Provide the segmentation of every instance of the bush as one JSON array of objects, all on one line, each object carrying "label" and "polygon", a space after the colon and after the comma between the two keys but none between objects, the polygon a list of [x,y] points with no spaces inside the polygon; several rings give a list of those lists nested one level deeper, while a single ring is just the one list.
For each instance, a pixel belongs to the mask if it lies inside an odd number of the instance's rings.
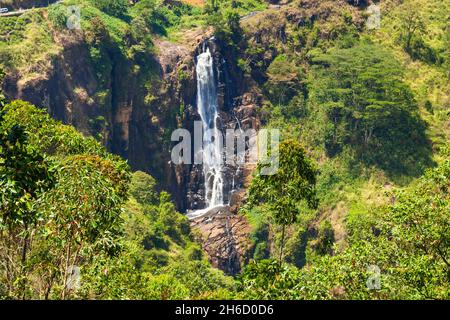
[{"label": "bush", "polygon": [[92,3],[95,7],[109,15],[119,18],[123,18],[127,16],[128,14],[128,7],[129,5],[127,0],[96,0],[92,1]]},{"label": "bush", "polygon": [[53,26],[57,29],[62,29],[66,27],[68,17],[67,8],[66,6],[59,4],[55,4],[57,5],[53,5],[48,8],[48,17]]},{"label": "bush", "polygon": [[154,190],[156,183],[155,179],[149,175],[141,171],[133,172],[130,187],[130,193],[139,203],[144,204],[151,204],[155,205],[158,204],[159,198],[158,194]]}]

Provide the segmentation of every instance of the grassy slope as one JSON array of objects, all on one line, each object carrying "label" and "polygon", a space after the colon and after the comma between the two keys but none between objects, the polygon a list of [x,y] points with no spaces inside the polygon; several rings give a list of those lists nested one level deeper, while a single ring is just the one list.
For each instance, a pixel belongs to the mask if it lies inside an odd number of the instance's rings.
[{"label": "grassy slope", "polygon": [[[390,178],[381,170],[374,168],[363,168],[362,174],[357,176],[347,169],[345,155],[332,159],[325,157],[321,148],[310,148],[311,155],[319,162],[322,174],[318,187],[321,200],[321,205],[318,216],[305,218],[309,227],[319,230],[322,223],[327,220],[332,222],[336,244],[340,248],[345,247],[348,230],[358,220],[363,218],[376,208],[384,205],[391,201],[389,194],[393,189],[406,186],[415,181],[418,177],[405,175]],[[405,81],[411,88],[415,98],[419,105],[421,117],[425,120],[428,126],[427,134],[433,145],[433,157],[437,164],[444,160],[438,149],[450,140],[449,99],[449,80],[444,67],[411,59],[397,41],[398,33],[395,27],[398,23],[398,16],[403,8],[396,5],[397,0],[382,2],[382,29],[372,31],[364,31],[360,33],[360,38],[368,38],[391,51],[401,63],[405,71]],[[434,49],[441,50],[448,45],[448,41],[445,37],[445,27],[447,23],[447,14],[450,2],[437,0],[430,1],[420,0],[409,0],[417,5],[426,22],[426,43]],[[278,116],[272,116],[279,111],[271,109],[272,117],[269,126],[283,128],[288,136],[299,136],[302,129],[291,123],[287,123]],[[276,23],[258,16],[254,16],[246,24],[247,32],[254,33],[254,28],[264,28],[270,31],[270,26]],[[261,223],[260,212],[251,212],[249,219],[257,232],[261,229]],[[298,227],[304,229],[304,221],[301,226],[296,227],[291,230],[293,238]],[[431,102],[433,111],[427,110],[426,105],[427,101]],[[311,250],[307,250],[313,261],[315,253]],[[329,18],[326,23],[333,27],[333,19]],[[278,50],[282,52],[287,49],[283,47]],[[275,239],[278,233],[274,230]],[[275,42],[274,46],[280,45]]]},{"label": "grassy slope", "polygon": [[[450,140],[450,133],[448,116],[449,100],[449,84],[443,68],[417,61],[413,61],[395,41],[396,32],[392,28],[398,9],[394,6],[382,8],[389,14],[383,14],[382,29],[364,35],[393,51],[406,70],[406,81],[411,87],[421,108],[422,116],[429,125],[428,135],[433,141],[435,151],[446,141]],[[324,190],[321,214],[313,223],[319,225],[322,220],[330,219],[334,224],[334,229],[337,240],[340,244],[345,244],[345,229],[346,221],[351,221],[365,214],[373,207],[386,203],[390,199],[384,194],[397,185],[388,179],[381,171],[374,171],[363,177],[357,178],[351,177],[339,161],[333,161],[326,159],[322,164],[322,169],[333,171],[338,177],[338,182],[331,187],[324,185]],[[58,53],[58,48],[49,37],[44,28],[45,24],[39,20],[35,21],[31,20],[19,34],[24,36],[25,41],[4,40],[5,33],[2,33],[3,37],[0,47],[14,53],[15,60],[11,62],[20,67],[22,72],[29,73],[31,77],[35,73],[33,66],[45,63],[51,55]],[[410,0],[418,3],[422,12],[428,20],[427,27],[428,43],[435,48],[441,48],[446,45],[442,27],[445,23],[448,1],[442,1]],[[113,38],[117,43],[121,44],[128,24],[122,20],[107,15],[83,1],[67,0],[67,4],[82,3],[83,21],[84,27],[88,27],[89,19],[93,16],[100,16],[108,28]],[[192,15],[183,16],[178,24],[168,28],[168,38],[177,40],[185,30],[205,26],[206,18],[201,10],[194,10]],[[240,10],[242,15],[249,12],[264,9],[265,5],[258,1],[247,1]],[[434,113],[430,112],[424,107],[427,100],[432,103]],[[404,183],[400,180],[396,183],[401,184],[410,182],[412,178],[404,177]],[[435,159],[439,161],[439,157],[436,152]],[[391,3],[386,0],[386,6]],[[38,43],[35,39],[42,39]],[[321,181],[325,185],[327,181]]]},{"label": "grassy slope", "polygon": [[[405,81],[409,84],[421,109],[421,114],[423,118],[429,126],[429,136],[432,140],[436,151],[444,143],[450,140],[450,122],[448,118],[448,114],[450,107],[450,80],[447,75],[448,73],[444,66],[438,66],[417,60],[413,60],[399,45],[396,41],[396,36],[398,32],[395,27],[395,21],[402,8],[385,5],[384,9],[387,14],[383,15],[382,28],[374,33],[370,34],[371,38],[392,50],[406,71]],[[410,0],[410,3],[415,4],[420,10],[425,22],[425,30],[424,34],[425,42],[431,47],[436,50],[441,50],[449,47],[449,39],[446,35],[446,25],[448,33],[448,12],[450,12],[450,1]],[[432,103],[433,111],[426,110],[425,104],[428,101]]]},{"label": "grassy slope", "polygon": [[[426,121],[428,126],[427,135],[431,139],[435,153],[433,154],[434,160],[438,163],[444,160],[438,151],[446,142],[450,141],[450,122],[449,118],[450,102],[449,80],[443,67],[429,64],[411,58],[396,41],[397,32],[393,27],[400,8],[388,4],[382,8],[382,26],[380,30],[366,32],[366,36],[392,51],[405,70],[405,82],[410,86],[419,105],[422,118]],[[336,215],[345,215],[345,228],[357,220],[369,215],[373,208],[381,206],[389,202],[390,198],[387,194],[394,188],[407,185],[416,179],[404,176],[395,181],[389,181],[382,172],[375,172],[367,179],[360,179],[352,181],[337,191],[343,199],[341,203],[345,209],[337,205],[332,207],[331,211],[325,215],[331,216]],[[413,0],[420,8],[427,22],[426,27],[427,43],[435,49],[441,48],[446,45],[445,33],[446,17],[445,12],[449,12],[449,1],[433,1]],[[433,111],[431,112],[425,108],[425,104],[428,100],[432,103]],[[339,221],[335,228],[335,232],[343,227]]]},{"label": "grassy slope", "polygon": [[[440,163],[443,159],[438,151],[446,142],[450,141],[450,129],[449,110],[450,106],[449,93],[449,80],[443,67],[428,64],[411,58],[395,40],[396,32],[393,27],[399,8],[387,6],[382,8],[386,14],[382,14],[382,26],[380,30],[365,33],[369,38],[392,51],[401,63],[405,71],[405,81],[411,88],[420,107],[421,116],[426,122],[428,126],[427,136],[432,140],[434,152],[433,156],[435,161]],[[346,221],[350,224],[368,214],[375,207],[382,206],[391,200],[386,194],[399,185],[404,186],[416,180],[406,176],[400,178],[396,181],[389,181],[382,172],[375,172],[367,179],[359,179],[350,182],[337,192],[343,200],[341,204],[345,207],[343,211],[341,206],[333,206],[330,212],[325,214],[331,216],[336,215],[344,215]],[[446,21],[445,8],[449,8],[449,2],[412,0],[418,3],[426,20],[432,22],[426,24],[427,42],[434,48],[442,48],[446,42],[443,27]],[[433,108],[433,112],[426,110],[425,105],[426,101],[431,101]],[[342,229],[343,225],[335,225],[335,230]]]},{"label": "grassy slope", "polygon": [[50,25],[37,10],[18,17],[6,17],[0,19],[0,67],[16,69],[27,78],[34,77],[44,74],[50,65],[51,58],[60,52],[61,47],[56,44],[53,39],[51,33],[48,32]]},{"label": "grassy slope", "polygon": [[[450,83],[444,67],[426,63],[418,60],[413,60],[403,49],[396,40],[397,32],[395,28],[397,17],[401,8],[387,4],[382,9],[382,28],[373,32],[368,32],[367,36],[392,51],[405,70],[405,82],[410,86],[419,105],[422,118],[426,121],[428,128],[427,135],[431,139],[435,153],[433,155],[435,161],[439,163],[443,160],[439,150],[446,142],[450,141],[450,121],[449,117],[450,107]],[[450,1],[410,0],[420,7],[426,22],[426,42],[434,49],[444,48],[449,45],[445,37],[446,16],[445,12],[450,12]],[[394,183],[382,179],[377,182],[377,178],[373,177],[361,185],[358,191],[348,193],[348,197],[351,201],[350,212],[350,220],[359,214],[366,212],[368,208],[385,203],[389,199],[382,195],[393,188]],[[427,101],[431,102],[433,108],[431,112],[424,107]],[[403,177],[408,181],[408,177]]]}]

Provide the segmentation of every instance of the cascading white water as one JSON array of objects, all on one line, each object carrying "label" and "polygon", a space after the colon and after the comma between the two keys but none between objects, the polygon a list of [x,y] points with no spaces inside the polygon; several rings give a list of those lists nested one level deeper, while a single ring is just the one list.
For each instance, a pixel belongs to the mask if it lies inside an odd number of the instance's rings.
[{"label": "cascading white water", "polygon": [[217,87],[214,72],[214,62],[209,48],[204,48],[203,52],[197,56],[197,64],[196,68],[197,78],[197,104],[198,112],[202,120],[203,124],[204,137],[203,142],[203,170],[205,182],[205,202],[207,208],[212,208],[218,206],[222,206],[224,201],[224,181],[223,172],[224,168],[221,141],[221,134],[217,125],[219,120]]}]

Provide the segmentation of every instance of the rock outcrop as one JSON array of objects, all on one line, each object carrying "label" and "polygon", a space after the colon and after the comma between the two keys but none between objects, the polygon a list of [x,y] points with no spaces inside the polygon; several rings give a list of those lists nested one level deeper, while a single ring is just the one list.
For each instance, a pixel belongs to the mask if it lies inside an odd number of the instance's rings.
[{"label": "rock outcrop", "polygon": [[[208,40],[211,36],[210,31],[198,30],[189,32],[182,43],[174,43],[159,38],[154,41],[155,48],[153,56],[147,57],[146,63],[151,66],[152,73],[148,74],[136,67],[134,62],[126,58],[113,47],[103,48],[108,73],[100,80],[84,32],[56,33],[53,38],[61,51],[48,62],[47,68],[34,77],[24,77],[18,72],[8,72],[3,85],[3,90],[8,98],[25,100],[47,110],[51,116],[67,124],[73,125],[84,134],[97,137],[109,150],[127,159],[134,170],[146,171],[156,178],[161,188],[167,190],[173,195],[180,212],[204,207],[204,187],[201,167],[190,165],[176,166],[171,163],[171,149],[174,144],[170,141],[171,132],[177,128],[184,128],[193,132],[194,121],[200,119],[196,109],[196,89],[195,58],[206,40],[214,54],[219,94],[219,104],[222,130],[239,128],[256,128],[260,125],[255,115],[259,100],[257,95],[244,92],[247,87],[238,68],[217,42]],[[214,265],[232,274],[238,272],[247,248],[242,242],[249,227],[244,218],[235,215],[239,205],[235,197],[232,201],[232,213],[206,221],[197,221],[195,227],[205,232],[212,228],[221,234],[204,237],[204,247]],[[228,184],[228,195],[241,193],[244,181],[251,171],[229,166],[226,172]],[[103,42],[108,43],[107,37]]]},{"label": "rock outcrop", "polygon": [[233,214],[228,209],[224,208],[219,212],[212,214],[205,214],[198,218],[191,219],[191,227],[198,236],[198,240],[202,243],[203,248],[207,254],[212,265],[222,270],[229,275],[236,275],[241,271],[241,267],[248,259],[247,254],[251,247],[250,237],[251,229],[245,217]]},{"label": "rock outcrop", "polygon": [[[170,135],[173,130],[179,127],[189,127],[195,116],[194,108],[196,99],[195,60],[196,51],[199,44],[209,37],[211,33],[199,30],[189,33],[190,40],[189,44],[177,44],[158,39],[155,40],[155,54],[146,57],[150,72],[136,67],[137,64],[121,54],[115,47],[108,45],[101,49],[104,56],[103,67],[108,72],[99,79],[97,67],[100,62],[92,61],[85,33],[79,32],[62,32],[53,34],[55,43],[60,49],[58,54],[45,63],[46,67],[42,68],[31,77],[25,76],[14,70],[8,72],[3,82],[3,91],[8,99],[22,99],[48,111],[51,116],[64,123],[73,125],[86,136],[93,136],[100,140],[110,151],[127,159],[134,170],[146,171],[159,181],[161,189],[167,190],[176,197],[178,208],[182,211],[186,208],[184,196],[187,191],[183,180],[179,176],[189,174],[189,170],[181,172],[170,163],[170,152],[171,148]],[[105,38],[103,42],[107,44],[109,40]]]}]

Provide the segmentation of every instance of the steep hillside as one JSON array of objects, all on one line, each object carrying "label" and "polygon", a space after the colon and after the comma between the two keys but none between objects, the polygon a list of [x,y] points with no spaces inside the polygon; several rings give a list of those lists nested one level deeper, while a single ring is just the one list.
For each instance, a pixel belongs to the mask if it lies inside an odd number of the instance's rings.
[{"label": "steep hillside", "polygon": [[57,0],[1,0],[0,3],[0,7],[5,8],[12,10],[27,9],[35,7],[42,7],[46,6],[55,2],[57,2]]},{"label": "steep hillside", "polygon": [[[113,227],[123,228],[116,244],[125,249],[87,265],[85,270],[86,284],[71,293],[75,297],[173,299],[196,298],[384,299],[448,299],[448,194],[448,144],[450,140],[450,64],[448,16],[450,1],[400,0],[371,1],[335,0],[264,1],[260,0],[187,1],[166,0],[66,0],[9,17],[0,17],[0,82],[5,101],[25,100],[89,138],[80,166],[94,162],[91,156],[115,160],[124,176],[108,186],[130,189],[130,194],[122,193],[116,207],[104,209],[114,215],[121,207],[125,212]],[[280,149],[270,151],[280,157],[278,174],[265,176],[263,162],[215,166],[212,176],[201,164],[174,164],[172,133],[179,128],[195,133],[194,121],[203,122],[203,128],[235,131],[277,129],[281,134]],[[45,157],[53,157],[53,144],[47,145],[50,133],[63,127],[24,102],[11,102],[4,109],[10,119],[3,126],[11,131],[16,124],[30,127],[27,131],[43,130],[33,115],[53,128],[30,143]],[[45,294],[38,284],[28,283],[31,297],[65,298],[66,274]],[[383,289],[369,289],[367,282],[375,270],[379,270]],[[209,206],[213,185],[220,185],[221,204]],[[126,160],[134,173],[129,183],[126,165],[99,146]],[[15,298],[24,292],[25,284],[16,291],[11,287],[0,289]],[[210,74],[199,69],[199,56],[211,65]],[[237,282],[210,268],[210,264],[236,277]],[[92,190],[94,199],[101,196],[94,183]],[[85,145],[81,136],[74,133],[78,145]],[[61,147],[73,144],[62,137]],[[203,75],[209,82],[202,90]],[[58,207],[51,198],[46,205]],[[21,110],[30,115],[20,119]],[[204,112],[215,114],[205,120]],[[71,183],[63,174],[61,182]]]},{"label": "steep hillside", "polygon": [[[165,41],[157,41],[154,45],[149,37],[141,37],[130,29],[132,25],[117,18],[105,14],[91,6],[83,7],[83,29],[70,31],[57,21],[66,14],[64,6],[58,5],[47,10],[40,10],[15,18],[2,18],[4,37],[2,60],[6,74],[3,84],[6,97],[23,99],[47,110],[55,118],[76,127],[86,135],[93,135],[110,150],[128,159],[134,169],[150,172],[168,189],[173,186],[174,174],[163,155],[169,152],[166,138],[170,131],[177,126],[181,105],[192,105],[195,98],[195,86],[192,76],[192,56],[198,39],[194,33],[190,42],[192,47],[171,44]],[[50,33],[44,26],[50,27]],[[117,30],[114,25],[121,26]]]}]

